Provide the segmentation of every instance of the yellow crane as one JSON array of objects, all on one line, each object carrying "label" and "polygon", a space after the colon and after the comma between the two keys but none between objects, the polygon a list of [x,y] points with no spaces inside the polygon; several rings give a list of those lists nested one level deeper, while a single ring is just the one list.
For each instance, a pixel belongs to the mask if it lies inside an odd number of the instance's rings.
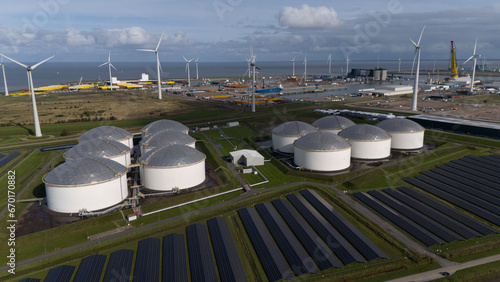
[{"label": "yellow crane", "polygon": [[450,77],[453,78],[458,78],[458,67],[456,62],[455,47],[454,43],[455,42],[451,41],[451,64]]}]

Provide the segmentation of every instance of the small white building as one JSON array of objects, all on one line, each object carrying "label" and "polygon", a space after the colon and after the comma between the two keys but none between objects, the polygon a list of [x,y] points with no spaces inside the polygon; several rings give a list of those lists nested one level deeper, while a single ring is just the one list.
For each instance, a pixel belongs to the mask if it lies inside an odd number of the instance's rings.
[{"label": "small white building", "polygon": [[240,125],[239,122],[235,121],[237,122],[230,122],[226,123],[226,126],[231,127],[235,127]]},{"label": "small white building", "polygon": [[375,88],[363,89],[358,90],[358,92],[365,94],[375,94],[387,96],[403,95],[408,94],[412,94],[413,92],[413,86],[405,85],[383,85],[385,86],[380,86]]},{"label": "small white building", "polygon": [[261,154],[254,150],[240,150],[236,151],[230,152],[231,159],[234,164],[241,164],[245,166],[259,166],[264,165],[264,158]]}]

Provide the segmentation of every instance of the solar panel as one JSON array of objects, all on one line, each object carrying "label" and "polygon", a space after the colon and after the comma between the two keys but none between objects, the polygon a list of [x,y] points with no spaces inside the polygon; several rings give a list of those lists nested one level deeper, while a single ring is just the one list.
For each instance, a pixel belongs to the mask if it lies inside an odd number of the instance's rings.
[{"label": "solar panel", "polygon": [[427,246],[433,246],[439,244],[440,240],[426,230],[419,226],[393,210],[389,210],[388,208],[377,201],[368,194],[362,192],[358,192],[353,194],[353,196],[377,212],[409,234],[426,245]]},{"label": "solar panel", "polygon": [[131,281],[130,277],[134,255],[134,250],[122,249],[111,253],[111,254],[109,259],[104,277],[104,282],[110,282]]},{"label": "solar panel", "polygon": [[442,166],[438,166],[438,168],[445,170],[456,175],[459,175],[463,177],[474,181],[486,186],[497,189],[497,184],[488,180],[473,174],[468,171],[464,171],[448,165],[440,165]]},{"label": "solar panel", "polygon": [[21,154],[18,152],[14,152],[12,153],[0,160],[0,168],[2,167]]},{"label": "solar panel", "polygon": [[95,281],[99,282],[101,277],[102,273],[107,257],[108,256],[96,254],[87,257],[82,260],[73,281],[76,282],[86,282]]},{"label": "solar panel", "polygon": [[284,279],[291,279],[294,277],[292,273],[271,236],[256,211],[251,208],[244,208],[237,211],[240,217],[247,233],[258,256],[262,266],[269,280],[274,281]]},{"label": "solar panel", "polygon": [[30,278],[25,278],[17,281],[18,282],[40,282],[41,280],[42,279]]},{"label": "solar panel", "polygon": [[268,203],[264,203],[256,205],[256,208],[268,229],[296,276],[299,276],[308,273],[320,273],[312,259],[303,248],[300,243],[272,205]]},{"label": "solar panel", "polygon": [[44,282],[68,282],[70,281],[74,271],[76,267],[74,266],[64,265],[62,265],[57,267],[50,270],[44,280]]},{"label": "solar panel", "polygon": [[347,239],[348,239],[353,246],[369,261],[379,258],[388,258],[388,256],[382,251],[380,249],[338,212],[325,200],[313,190],[306,189],[299,192],[330,222],[330,224],[335,228]]},{"label": "solar panel", "polygon": [[163,248],[162,271],[162,281],[189,281],[188,272],[187,262],[186,245],[185,240],[183,234],[170,234],[163,237]]},{"label": "solar panel", "polygon": [[342,235],[341,235],[321,216],[317,210],[313,208],[307,200],[298,194],[292,194],[285,196],[320,236],[323,240],[343,263],[345,265],[347,265],[356,262],[366,262],[366,261]]},{"label": "solar panel", "polygon": [[282,199],[278,199],[271,202],[273,205],[280,214],[297,238],[315,262],[320,270],[324,270],[335,267],[338,268],[343,268],[342,264],[325,243],[298,212],[293,207],[290,202]]},{"label": "solar panel", "polygon": [[218,281],[218,279],[209,239],[206,226],[202,224],[193,224],[186,227],[186,234],[189,258],[191,278],[192,281]]},{"label": "solar panel", "polygon": [[488,156],[484,156],[480,158],[475,156],[469,155],[461,159],[481,167],[483,167],[497,172],[500,173],[500,162],[488,158]]},{"label": "solar panel", "polygon": [[474,204],[470,203],[452,195],[434,187],[420,180],[413,178],[406,177],[402,179],[430,193],[472,213],[493,223],[500,225],[500,218],[494,214],[487,211]]},{"label": "solar panel", "polygon": [[482,171],[491,175],[494,176],[498,175],[500,172],[499,162],[495,165],[492,165],[487,163],[483,160],[479,158],[476,159],[472,158],[463,158],[455,161],[453,162],[469,167],[476,169],[474,170]]},{"label": "solar panel", "polygon": [[489,156],[481,156],[480,158],[482,162],[485,162],[496,167],[499,163],[500,165],[500,159],[497,158],[491,155]]},{"label": "solar panel", "polygon": [[500,182],[500,178],[490,175],[487,173],[480,171],[478,171],[469,167],[458,164],[453,162],[449,162],[444,166],[448,166],[454,168],[463,172],[471,174],[479,177],[489,181],[496,184],[494,188],[499,188],[500,186],[498,183]]},{"label": "solar panel", "polygon": [[441,202],[419,192],[409,187],[404,186],[400,187],[398,191],[402,192],[420,201],[421,202],[426,204],[460,222],[472,229],[484,235],[488,235],[493,234],[498,232],[489,226],[478,221],[464,214]]},{"label": "solar panel", "polygon": [[402,202],[418,211],[453,231],[466,239],[470,239],[476,237],[482,236],[481,234],[474,230],[468,227],[448,216],[433,208],[433,206],[429,206],[403,193],[395,189],[390,188],[382,190],[386,193],[390,195],[394,198]]},{"label": "solar panel", "polygon": [[151,282],[159,281],[160,271],[159,267],[160,265],[160,250],[161,242],[159,238],[147,238],[139,241],[138,246],[135,265],[134,273],[134,277],[133,281],[136,282],[138,281]]},{"label": "solar panel", "polygon": [[451,186],[459,188],[460,187],[469,187],[474,190],[483,192],[488,194],[497,198],[500,198],[500,191],[496,189],[485,186],[463,178],[454,175],[441,169],[439,174],[436,172],[438,169],[435,171],[423,171],[422,174],[427,176]]},{"label": "solar panel", "polygon": [[423,215],[417,211],[411,208],[403,203],[399,202],[393,198],[389,195],[379,191],[375,190],[369,192],[369,194],[399,213],[402,214],[428,231],[432,233],[442,240],[440,243],[449,243],[454,242],[459,240],[463,240],[463,238],[427,217]]},{"label": "solar panel", "polygon": [[247,281],[244,270],[229,229],[226,219],[219,217],[208,219],[207,223],[214,252],[221,281]]}]

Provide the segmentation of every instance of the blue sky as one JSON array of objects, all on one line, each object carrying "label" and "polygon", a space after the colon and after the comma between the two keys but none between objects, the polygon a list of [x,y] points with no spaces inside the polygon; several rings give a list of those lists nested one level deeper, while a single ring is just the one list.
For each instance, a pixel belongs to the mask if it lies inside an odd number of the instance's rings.
[{"label": "blue sky", "polygon": [[347,54],[351,60],[385,60],[412,60],[414,49],[408,37],[418,40],[422,26],[427,25],[422,40],[422,58],[449,59],[450,40],[455,40],[458,58],[466,59],[471,55],[476,35],[478,39],[478,51],[485,59],[499,59],[500,43],[500,2],[490,0],[477,2],[460,0],[452,1],[411,1],[403,0],[369,1],[365,0],[351,1],[276,1],[252,0],[166,1],[152,0],[140,1],[25,0],[21,1],[4,1],[0,10],[0,48],[5,54],[21,61],[38,61],[55,54],[54,62],[89,61],[98,62],[107,60],[108,51],[112,52],[112,61],[154,61],[154,57],[147,53],[137,52],[136,48],[155,48],[162,32],[166,34],[160,48],[161,61],[182,61],[182,55],[189,57],[200,57],[200,61],[241,61],[248,57],[251,45],[259,61],[284,61],[295,57],[301,61],[306,53],[309,60],[325,60],[331,53],[334,61],[344,60]]}]

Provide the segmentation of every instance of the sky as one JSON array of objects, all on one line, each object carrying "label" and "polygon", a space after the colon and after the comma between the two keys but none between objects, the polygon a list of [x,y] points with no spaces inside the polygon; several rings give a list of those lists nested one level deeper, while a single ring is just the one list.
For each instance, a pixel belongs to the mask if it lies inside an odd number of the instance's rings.
[{"label": "sky", "polygon": [[475,41],[478,37],[477,52],[485,59],[500,59],[500,2],[491,0],[477,1],[456,0],[452,1],[409,0],[359,1],[233,0],[183,1],[161,0],[123,0],[119,1],[93,0],[82,1],[72,0],[25,0],[21,1],[4,1],[0,10],[0,52],[21,62],[37,62],[55,54],[53,62],[106,62],[109,51],[113,61],[128,62],[155,61],[154,54],[135,51],[139,48],[155,49],[161,34],[165,33],[159,49],[160,61],[183,61],[182,56],[208,62],[230,62],[245,61],[252,49],[258,61],[288,61],[295,57],[297,61],[303,61],[306,55],[309,61],[325,61],[331,53],[333,61],[345,61],[346,55],[351,60],[412,60],[415,49],[409,38],[417,42],[423,27],[426,26],[420,43],[422,60],[448,60],[450,56],[450,40],[455,41],[458,59],[466,59],[472,55]]}]

